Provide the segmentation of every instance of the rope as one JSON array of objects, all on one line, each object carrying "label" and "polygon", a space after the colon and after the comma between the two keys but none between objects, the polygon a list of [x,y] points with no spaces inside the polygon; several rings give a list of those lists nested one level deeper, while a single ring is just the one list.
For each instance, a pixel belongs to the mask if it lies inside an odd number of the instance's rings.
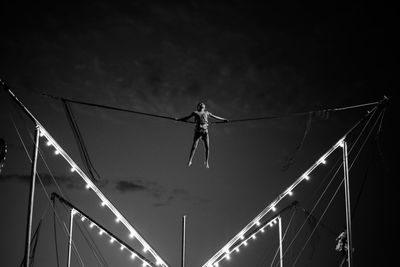
[{"label": "rope", "polygon": [[[246,118],[212,122],[213,124],[226,123],[233,123],[251,121],[268,120],[282,118],[286,117],[301,116],[306,115],[311,113],[316,114],[321,114],[326,117],[330,112],[341,111],[374,105],[376,105],[387,99],[385,96],[383,101],[381,101],[362,104],[343,107],[310,111],[305,112],[291,113],[277,115],[273,115],[256,117]],[[42,95],[48,97],[68,102],[73,103],[95,107],[108,109],[112,110],[126,112],[141,115],[158,118],[177,121],[177,118],[174,117],[155,114],[140,111],[109,106],[80,101],[58,97],[43,93]],[[187,123],[192,123],[194,122],[188,121],[181,121]]]},{"label": "rope", "polygon": [[62,100],[62,101],[68,121],[69,122],[71,127],[74,134],[75,139],[78,145],[79,150],[81,157],[82,160],[85,165],[87,170],[91,176],[92,180],[97,181],[101,179],[101,178],[99,174],[92,163],[81,133],[76,120],[73,112],[69,104],[69,103],[64,100]]},{"label": "rope", "polygon": [[312,120],[313,116],[313,112],[309,113],[302,139],[300,143],[297,146],[291,156],[287,159],[286,163],[282,166],[282,170],[285,171],[287,171],[290,167],[292,165],[295,163],[295,158],[299,152],[302,148],[305,142],[305,140],[309,133],[311,129]]},{"label": "rope", "polygon": [[[366,143],[366,142],[370,136],[380,118],[382,114],[383,113],[379,114],[378,118],[375,122],[372,127],[357,153],[354,159],[351,164],[350,163],[349,170],[350,170],[356,161],[361,151],[364,147]],[[344,181],[344,179],[342,179],[340,183],[335,192],[331,198],[323,213],[320,217],[317,223],[318,226],[323,217],[333,201]],[[300,256],[304,250],[306,246],[310,240],[315,231],[316,227],[314,229],[309,236],[304,245],[300,251],[294,262],[292,266],[295,266]]]},{"label": "rope", "polygon": [[[16,125],[14,121],[11,116],[11,118],[12,122],[23,147],[28,158],[31,163],[32,163],[32,160],[26,147],[25,143],[22,138]],[[50,204],[52,203],[50,198],[45,187],[41,178],[40,177],[39,173],[37,173],[37,177],[41,185],[48,200]],[[84,266],[83,262],[79,253],[73,241],[72,243],[74,250],[74,252],[80,260],[81,267],[82,266]],[[53,210],[57,216],[59,223],[61,223],[61,220],[54,208],[53,206]],[[68,231],[66,227],[65,226],[64,233],[68,238]],[[33,137],[30,133],[30,135],[33,141]]]},{"label": "rope", "polygon": [[[316,202],[310,212],[310,214],[312,214],[321,200],[327,191],[329,187],[338,173],[343,164],[342,162],[339,167],[338,166],[332,177]],[[306,218],[303,223],[297,231],[286,249],[283,254],[284,258],[289,249],[297,238],[300,233],[300,232],[304,227],[307,222],[307,218]],[[363,132],[365,129],[366,125],[368,125],[370,121],[372,116],[371,116],[359,135],[358,137],[359,137],[360,137]],[[349,150],[349,154],[350,153],[359,139],[360,138],[357,138]],[[352,129],[354,129],[361,121],[360,119]],[[335,166],[334,165],[331,169],[331,170],[335,168]],[[375,112],[375,107],[373,112]],[[370,114],[369,112],[368,115]]]},{"label": "rope", "polygon": [[[47,94],[41,94],[43,95],[52,98],[68,102],[73,103],[90,106],[101,108],[109,109],[112,110],[125,112],[152,117],[153,117],[176,121],[177,119],[173,117],[160,115],[143,112],[134,110],[126,109],[115,107],[97,104],[86,102],[73,100],[54,96]],[[189,123],[191,122],[186,122]]]}]

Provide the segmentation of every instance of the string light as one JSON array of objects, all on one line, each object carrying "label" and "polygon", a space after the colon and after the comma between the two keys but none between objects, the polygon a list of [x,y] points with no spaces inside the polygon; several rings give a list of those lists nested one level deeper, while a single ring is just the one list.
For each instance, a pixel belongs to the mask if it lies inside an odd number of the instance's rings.
[{"label": "string light", "polygon": [[271,209],[273,209],[271,210],[275,212],[276,211],[276,207],[274,205]]},{"label": "string light", "polygon": [[310,180],[310,177],[308,175],[304,175],[303,178],[306,180]]},{"label": "string light", "polygon": [[136,258],[136,254],[132,252],[131,257],[131,259],[135,259]]},{"label": "string light", "polygon": [[111,238],[110,241],[111,244],[114,243],[115,239],[113,238]]},{"label": "string light", "polygon": [[120,249],[121,251],[124,250],[125,246],[123,245],[121,245]]},{"label": "string light", "polygon": [[[84,172],[78,172],[79,176],[86,182],[85,187],[87,189],[92,189],[96,194],[102,201],[100,206],[107,206],[116,216],[115,222],[119,223],[123,219],[125,219],[111,203],[107,199],[103,194],[90,180]],[[39,131],[39,135],[47,137],[46,146],[53,146],[55,149],[53,153],[57,155],[62,154],[64,159],[69,163],[71,172],[75,172],[79,169],[75,162],[71,158],[45,130],[45,129],[40,126]],[[164,267],[169,267],[157,254],[143,238],[138,234],[130,223],[123,220],[122,222],[127,229],[129,230],[130,234],[130,238],[136,237],[139,242],[144,246],[144,250],[145,252],[149,251],[156,260],[158,264]],[[144,266],[150,266],[150,264],[146,261],[144,261]],[[97,226],[92,222],[90,224],[90,228]],[[82,216],[81,221],[85,221],[86,217]],[[105,234],[104,230],[99,232],[101,236],[104,232]]]}]

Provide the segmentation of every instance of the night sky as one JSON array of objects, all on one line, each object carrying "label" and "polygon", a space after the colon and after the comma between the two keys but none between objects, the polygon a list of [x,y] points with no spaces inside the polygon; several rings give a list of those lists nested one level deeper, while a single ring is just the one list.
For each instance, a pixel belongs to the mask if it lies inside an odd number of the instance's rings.
[{"label": "night sky", "polygon": [[[83,1],[75,5],[71,3],[31,4],[1,1],[0,77],[6,81],[17,96],[81,168],[85,170],[74,136],[61,101],[43,96],[45,94],[176,118],[189,115],[201,100],[213,114],[230,120],[337,108],[379,101],[386,95],[389,100],[378,138],[375,129],[358,156],[351,154],[348,160],[356,160],[350,172],[353,213],[353,238],[355,266],[387,266],[393,252],[394,232],[394,191],[394,90],[399,84],[393,80],[398,64],[394,47],[394,8],[379,2],[305,4],[301,3],[257,4],[250,1]],[[186,166],[193,135],[193,124],[80,105],[70,104],[92,162],[101,177],[97,185],[170,266],[180,266],[182,216],[187,215],[187,243],[186,266],[201,266],[344,135],[371,107],[332,112],[328,116],[287,116],[275,119],[210,125],[210,170],[204,167],[204,148],[200,142],[191,167]],[[30,175],[30,163],[26,155],[24,144],[31,155],[34,125],[9,98],[5,91],[0,91],[0,138],[6,141],[8,150],[0,178],[1,237],[0,248],[1,266],[19,266],[23,258]],[[134,247],[141,250],[137,242],[129,240],[126,228],[114,222],[114,216],[102,206],[94,193],[85,189],[85,183],[78,175],[70,172],[68,165],[41,141],[40,147],[45,162],[39,157],[38,170],[46,191],[37,183],[34,213],[34,227],[43,218],[34,261],[35,266],[57,266],[56,247],[61,266],[66,264],[67,240],[62,228],[69,223],[69,214],[59,202],[55,207],[60,219],[56,221],[57,245],[55,245],[53,212],[45,193],[59,192],[52,175],[71,202]],[[308,221],[284,256],[285,266],[339,266],[342,257],[335,249],[335,239],[345,224],[344,190],[342,186],[308,244],[302,249],[313,228]],[[85,230],[88,225],[77,220],[74,239],[85,266],[101,266],[84,238],[93,240],[109,266],[141,266],[140,261],[132,261],[127,253],[93,230]],[[278,231],[276,226],[260,236],[228,261],[221,261],[220,267],[270,266],[278,245]],[[341,152],[336,152],[312,174],[311,181],[301,184],[292,196],[278,204],[278,211],[296,200],[303,209],[311,211],[321,195],[336,161],[341,159]],[[286,248],[307,217],[300,209],[282,214],[284,231],[290,223],[284,243]],[[314,215],[319,219],[340,182],[341,172],[315,209]],[[71,266],[80,266],[74,253]],[[358,132],[349,137],[349,143],[355,142]]]}]

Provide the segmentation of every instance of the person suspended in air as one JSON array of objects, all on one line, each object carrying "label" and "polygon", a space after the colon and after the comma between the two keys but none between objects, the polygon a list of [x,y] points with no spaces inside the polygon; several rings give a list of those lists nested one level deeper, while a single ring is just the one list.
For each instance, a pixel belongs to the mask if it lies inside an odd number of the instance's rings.
[{"label": "person suspended in air", "polygon": [[208,163],[209,155],[209,140],[208,127],[209,123],[208,121],[209,117],[226,122],[228,122],[228,120],[224,118],[215,115],[206,110],[205,107],[206,107],[204,103],[200,102],[197,106],[197,110],[192,112],[189,116],[184,117],[176,119],[179,121],[186,121],[193,117],[194,117],[195,125],[193,143],[191,148],[188,162],[188,166],[192,165],[192,160],[196,150],[199,140],[202,139],[205,149],[205,160],[204,165],[205,163],[206,168],[209,168],[209,161]]}]

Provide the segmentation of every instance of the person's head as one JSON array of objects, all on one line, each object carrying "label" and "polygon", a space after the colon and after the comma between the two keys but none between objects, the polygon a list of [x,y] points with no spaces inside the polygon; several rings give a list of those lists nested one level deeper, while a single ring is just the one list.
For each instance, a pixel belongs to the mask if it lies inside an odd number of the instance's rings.
[{"label": "person's head", "polygon": [[197,108],[198,111],[204,110],[205,108],[205,104],[203,102],[199,102],[201,103],[198,103]]}]

